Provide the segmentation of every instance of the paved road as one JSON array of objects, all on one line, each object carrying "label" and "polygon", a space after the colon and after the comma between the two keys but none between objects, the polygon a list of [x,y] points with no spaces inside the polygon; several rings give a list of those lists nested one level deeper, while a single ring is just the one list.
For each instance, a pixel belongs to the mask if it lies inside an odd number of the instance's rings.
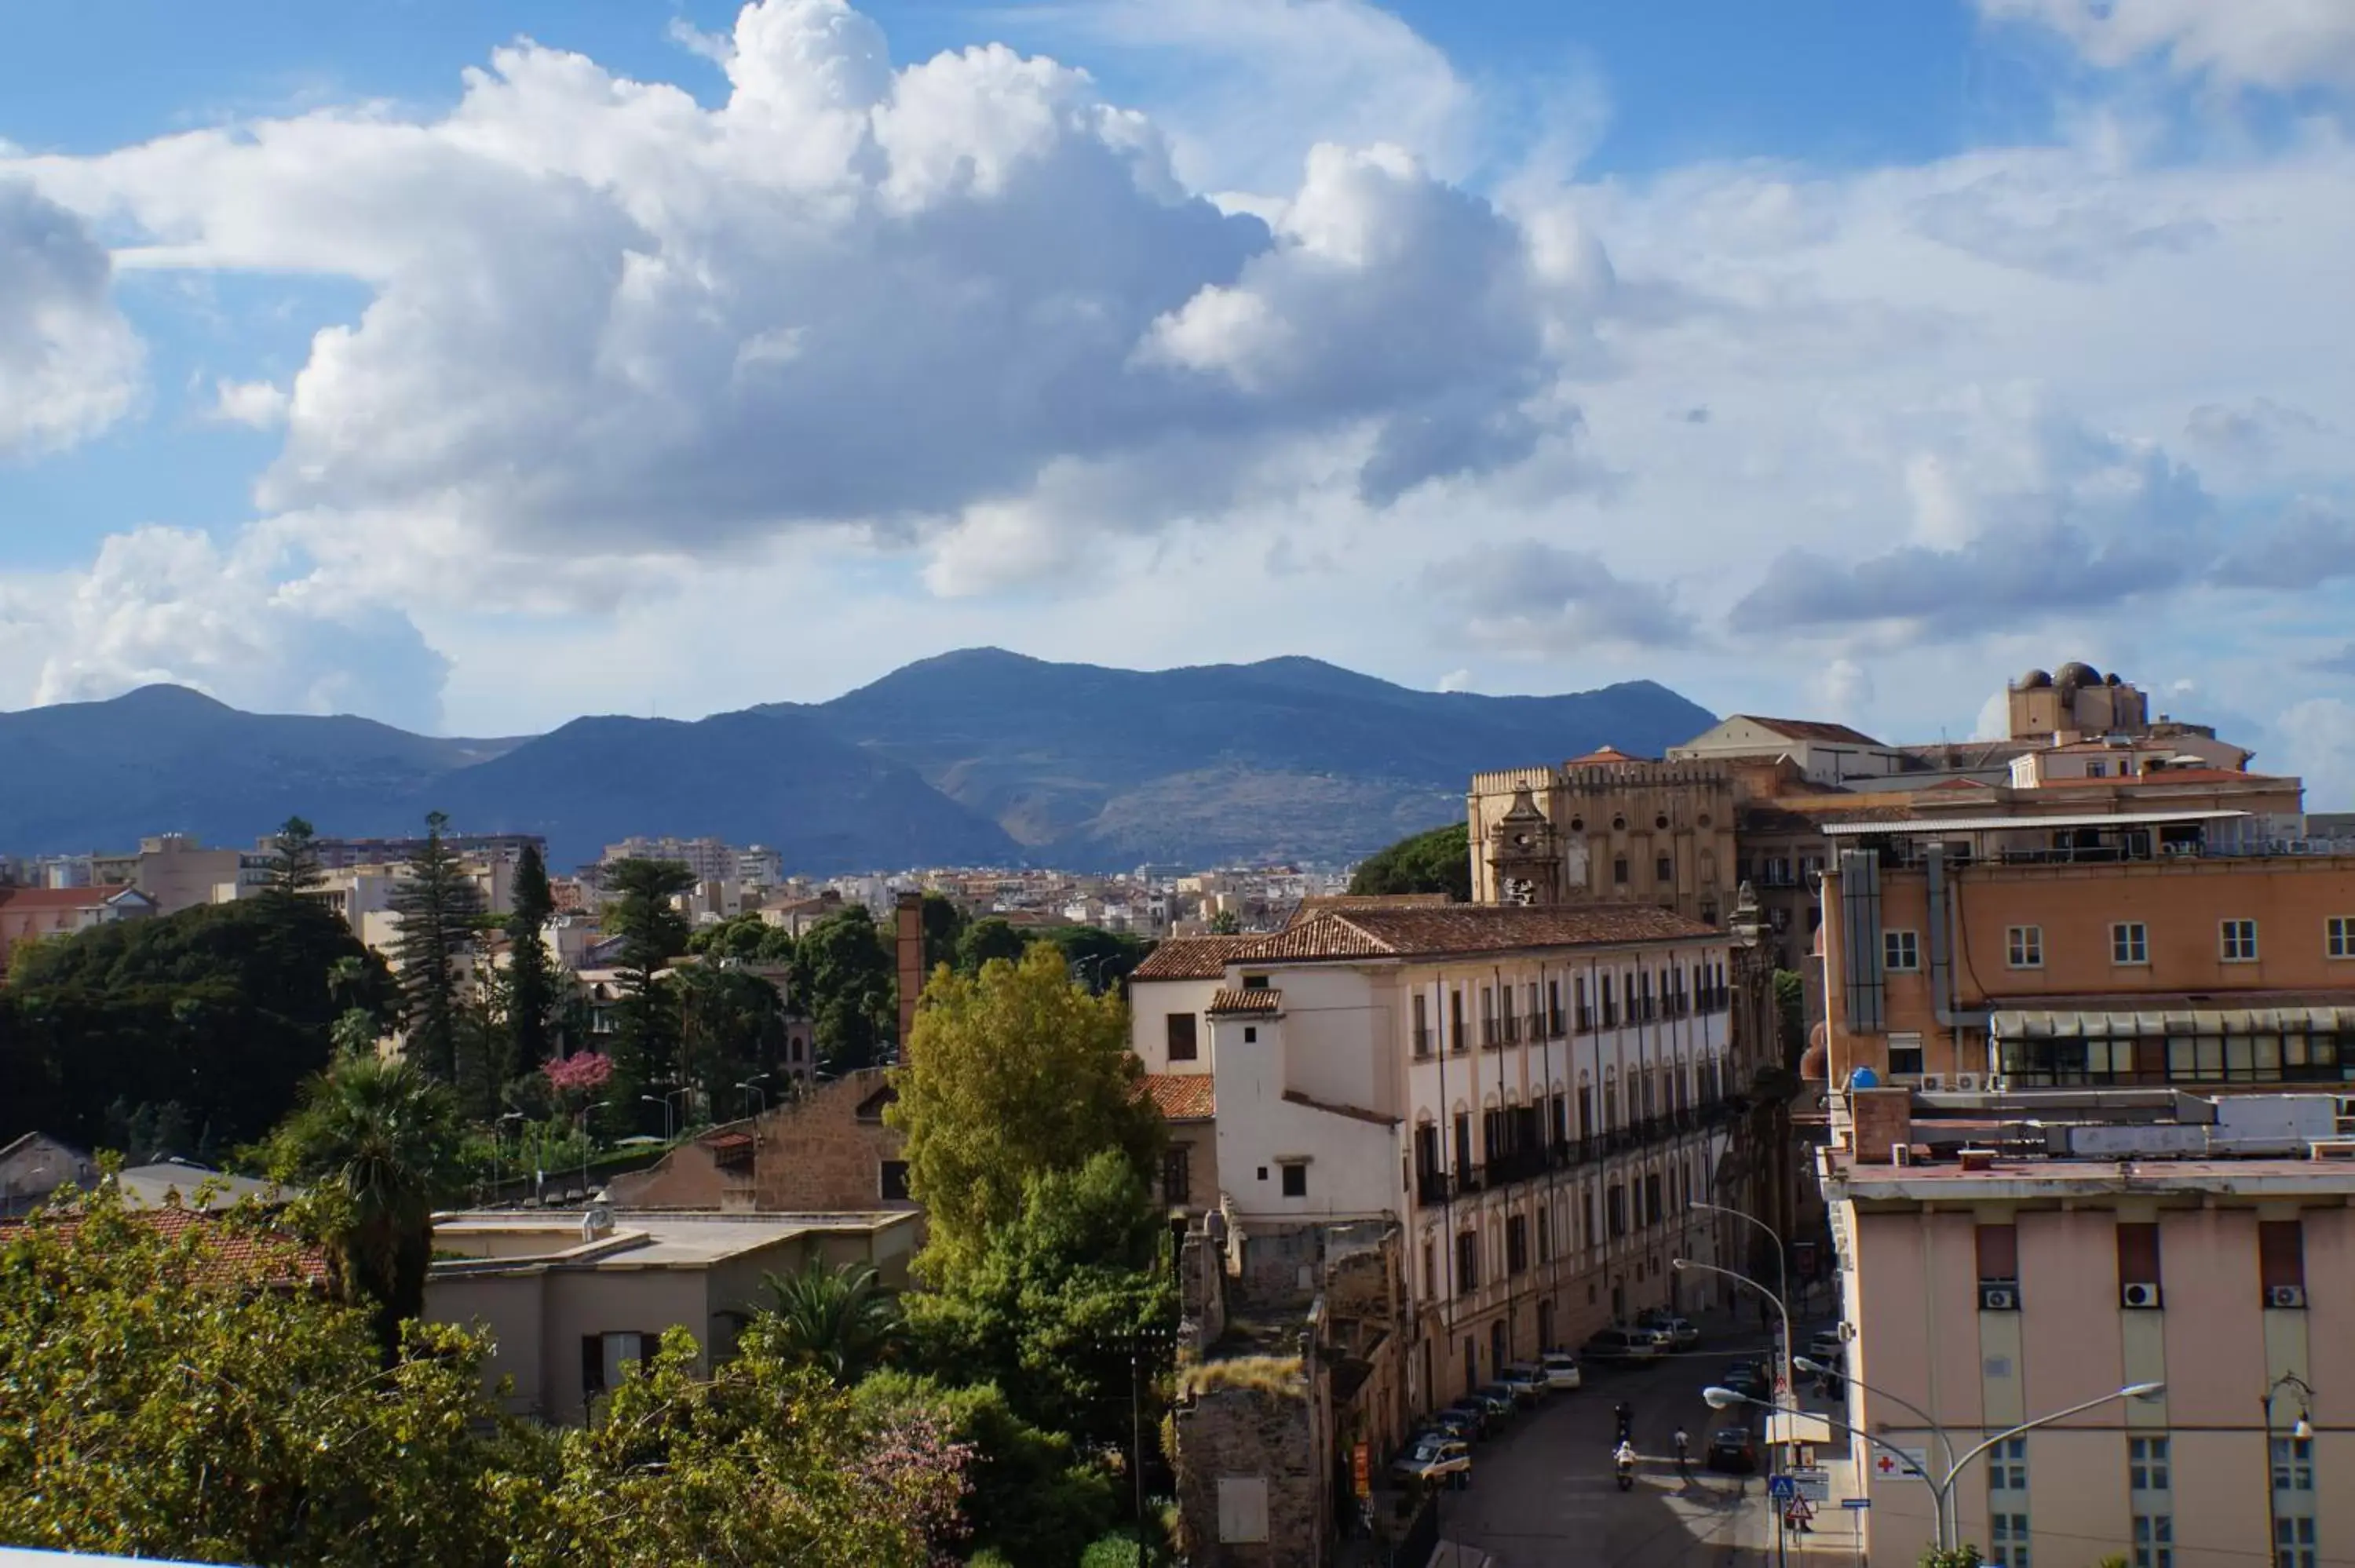
[{"label": "paved road", "polygon": [[[1499,1568],[1544,1568],[1555,1564],[1609,1564],[1613,1568],[1747,1568],[1773,1558],[1774,1534],[1763,1479],[1709,1474],[1700,1465],[1708,1432],[1731,1418],[1707,1409],[1699,1393],[1733,1358],[1759,1353],[1759,1339],[1752,1335],[1715,1334],[1692,1350],[1642,1371],[1589,1368],[1583,1390],[1552,1395],[1535,1409],[1519,1414],[1476,1449],[1472,1488],[1444,1495],[1440,1532],[1446,1539],[1485,1549]],[[1624,1397],[1635,1409],[1635,1444],[1644,1458],[1634,1490],[1619,1493],[1610,1460],[1614,1434],[1613,1407]],[[1680,1422],[1691,1436],[1694,1462],[1689,1478],[1678,1476],[1670,1438]]]}]

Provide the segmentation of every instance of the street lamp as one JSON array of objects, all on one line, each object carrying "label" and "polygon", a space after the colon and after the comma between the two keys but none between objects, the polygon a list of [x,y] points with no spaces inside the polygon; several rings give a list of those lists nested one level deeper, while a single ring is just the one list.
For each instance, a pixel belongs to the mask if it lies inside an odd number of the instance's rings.
[{"label": "street lamp", "polygon": [[[1888,1451],[1931,1487],[1936,1505],[1934,1521],[1936,1544],[1941,1552],[1952,1550],[1954,1537],[1947,1520],[1953,1510],[1953,1488],[1961,1472],[1975,1458],[1998,1444],[2036,1429],[2121,1399],[2152,1399],[2166,1389],[2163,1381],[2133,1384],[2013,1426],[1986,1438],[1955,1460],[1940,1478],[1932,1478],[1919,1468],[1910,1456],[1885,1440],[1830,1416],[1820,1417],[1829,1426]],[[1712,1386],[1703,1389],[1703,1400],[1714,1410],[1723,1410],[1737,1404],[1754,1404],[1773,1412],[1774,1406],[1724,1387]]]},{"label": "street lamp", "polygon": [[759,1080],[767,1075],[757,1075],[752,1078],[737,1082],[734,1086],[749,1095],[756,1094],[761,1095],[759,1114],[764,1114],[766,1107],[766,1091]]},{"label": "street lamp", "polygon": [[2280,1473],[2275,1469],[2272,1455],[2274,1425],[2273,1407],[2275,1397],[2286,1387],[2295,1388],[2299,1399],[2299,1414],[2291,1429],[2293,1445],[2289,1463],[2294,1473],[2296,1459],[2295,1442],[2312,1438],[2313,1428],[2309,1415],[2315,1390],[2296,1372],[2285,1372],[2268,1386],[2262,1402],[2264,1434],[2264,1455],[2266,1472],[2267,1529],[2266,1556],[2270,1563],[2280,1561],[2278,1502]]},{"label": "street lamp", "polygon": [[1778,1268],[1779,1298],[1784,1307],[1786,1323],[1790,1298],[1787,1277],[1787,1249],[1779,1233],[1758,1218],[1740,1210],[1722,1205],[1697,1202],[1688,1204],[1691,1208],[1730,1216],[1751,1224],[1767,1235],[1774,1244]]},{"label": "street lamp", "polygon": [[1793,1331],[1786,1300],[1772,1292],[1759,1281],[1737,1272],[1680,1257],[1671,1258],[1671,1267],[1677,1271],[1699,1270],[1721,1276],[1757,1291],[1773,1304],[1782,1321],[1782,1372],[1780,1396],[1790,1400],[1792,1408],[1796,1408],[1796,1389],[1792,1379]]},{"label": "street lamp", "polygon": [[671,1107],[668,1092],[661,1097],[644,1095],[640,1096],[642,1103],[654,1103],[659,1105],[665,1112],[666,1143],[673,1140],[672,1129],[673,1126]]},{"label": "street lamp", "polygon": [[595,1109],[611,1108],[611,1100],[584,1105],[580,1113],[582,1150],[581,1181],[584,1194],[588,1189],[591,1143],[589,1129],[589,1114]]},{"label": "street lamp", "polygon": [[1920,1418],[1939,1444],[1943,1462],[1949,1470],[1955,1467],[1951,1438],[1945,1426],[1927,1412],[1910,1402],[1851,1377],[1842,1369],[1828,1367],[1807,1357],[1797,1357],[1794,1362],[1798,1369],[1817,1376],[1837,1376],[1876,1398],[1886,1400]]}]

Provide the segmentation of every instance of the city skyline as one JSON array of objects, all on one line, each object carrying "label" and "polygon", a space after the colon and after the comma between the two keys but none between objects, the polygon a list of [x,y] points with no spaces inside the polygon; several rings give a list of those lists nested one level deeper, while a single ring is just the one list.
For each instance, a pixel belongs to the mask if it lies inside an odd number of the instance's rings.
[{"label": "city skyline", "polygon": [[1649,676],[1712,709],[1838,717],[1896,740],[1967,735],[2006,675],[2084,658],[2308,779],[2318,810],[2355,789],[2344,584],[2355,568],[2346,363],[2355,21],[2279,5],[2198,9],[2014,0],[1908,7],[1900,20],[1826,5],[1636,19],[1610,8],[1274,4],[847,6],[777,0],[751,9],[417,5],[387,19],[201,24],[134,3],[16,21],[27,44],[1,74],[0,346],[0,708],[181,680],[249,708],[354,711],[436,733],[515,734],[584,711],[694,714],[845,691],[914,657],[976,644],[1129,668],[1305,653],[1423,688],[1564,692]]}]

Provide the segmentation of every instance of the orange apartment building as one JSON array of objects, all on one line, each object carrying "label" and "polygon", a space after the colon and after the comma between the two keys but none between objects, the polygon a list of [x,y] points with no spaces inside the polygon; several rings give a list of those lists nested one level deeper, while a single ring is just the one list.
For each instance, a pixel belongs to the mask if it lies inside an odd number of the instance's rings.
[{"label": "orange apartment building", "polygon": [[2355,1077],[2355,855],[2284,853],[2251,833],[2251,814],[2222,809],[1832,822],[1823,831],[1838,850],[1822,875],[1822,980],[1827,1000],[1826,1077],[1838,1087],[1867,1068],[1882,1083],[1954,1091],[2150,1085],[2220,1087],[2328,1082]]}]

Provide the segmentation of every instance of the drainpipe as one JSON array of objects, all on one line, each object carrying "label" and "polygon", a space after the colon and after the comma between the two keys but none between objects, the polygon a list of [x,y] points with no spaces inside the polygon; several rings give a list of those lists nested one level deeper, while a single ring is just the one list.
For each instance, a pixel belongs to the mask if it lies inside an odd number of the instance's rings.
[{"label": "drainpipe", "polygon": [[1955,1072],[1962,1071],[1961,1029],[1987,1030],[1990,1017],[1988,1011],[1959,1012],[1955,1005],[1954,933],[1959,923],[1959,889],[1948,880],[1945,844],[1928,845],[1926,865],[1927,914],[1934,1018],[1939,1026],[1948,1031],[1954,1044]]}]

